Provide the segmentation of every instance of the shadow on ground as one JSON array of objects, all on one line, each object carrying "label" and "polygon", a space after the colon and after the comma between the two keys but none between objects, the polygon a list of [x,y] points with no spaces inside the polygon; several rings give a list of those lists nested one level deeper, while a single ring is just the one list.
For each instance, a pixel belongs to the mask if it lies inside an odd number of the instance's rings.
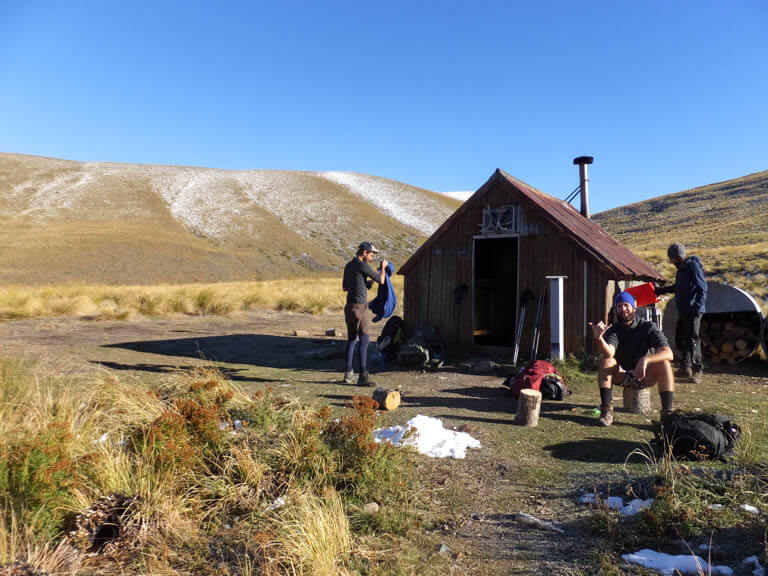
[{"label": "shadow on ground", "polygon": [[549,452],[553,458],[570,461],[608,463],[624,463],[633,450],[640,449],[647,445],[641,442],[630,441],[604,437],[598,438],[589,438],[576,441],[563,442],[542,447]]},{"label": "shadow on ground", "polygon": [[[338,360],[331,365],[327,360],[337,360],[344,357],[344,342],[337,340],[329,340],[256,334],[230,334],[218,336],[208,336],[197,338],[188,338],[123,342],[105,345],[104,347],[126,349],[143,353],[166,356],[183,357],[272,368],[289,369],[309,369],[321,371],[338,371]],[[137,363],[137,366],[151,366],[151,364]]]},{"label": "shadow on ground", "polygon": [[[139,371],[162,374],[192,372],[201,367],[193,365],[181,365],[138,363],[131,364],[106,361],[89,361],[93,364],[114,370],[125,371]],[[256,377],[246,376],[240,373],[245,370],[223,367],[217,367],[217,369],[223,376],[232,381],[256,383],[258,382],[271,383],[277,381],[273,378],[271,379]]]}]

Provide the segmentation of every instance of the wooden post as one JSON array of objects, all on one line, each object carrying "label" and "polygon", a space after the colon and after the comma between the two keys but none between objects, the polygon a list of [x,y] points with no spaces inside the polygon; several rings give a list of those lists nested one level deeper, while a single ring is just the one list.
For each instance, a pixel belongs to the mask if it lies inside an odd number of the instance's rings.
[{"label": "wooden post", "polygon": [[373,393],[372,397],[378,404],[380,409],[389,410],[394,410],[399,406],[401,401],[400,394],[398,391],[394,391],[386,388],[377,388]]},{"label": "wooden post", "polygon": [[522,389],[517,404],[517,409],[514,423],[520,425],[528,427],[533,427],[537,426],[539,417],[542,397],[541,392],[531,389]]},{"label": "wooden post", "polygon": [[630,387],[625,387],[623,390],[623,406],[625,411],[635,414],[649,414],[651,410],[650,388],[643,388],[639,389]]}]

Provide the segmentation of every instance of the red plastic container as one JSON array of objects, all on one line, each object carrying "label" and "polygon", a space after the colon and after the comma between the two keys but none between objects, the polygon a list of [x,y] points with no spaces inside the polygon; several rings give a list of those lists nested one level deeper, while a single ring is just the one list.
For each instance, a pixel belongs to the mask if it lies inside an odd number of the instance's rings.
[{"label": "red plastic container", "polygon": [[636,307],[641,307],[654,304],[660,300],[655,293],[653,283],[645,283],[640,285],[625,289],[625,291],[633,296],[636,301]]}]

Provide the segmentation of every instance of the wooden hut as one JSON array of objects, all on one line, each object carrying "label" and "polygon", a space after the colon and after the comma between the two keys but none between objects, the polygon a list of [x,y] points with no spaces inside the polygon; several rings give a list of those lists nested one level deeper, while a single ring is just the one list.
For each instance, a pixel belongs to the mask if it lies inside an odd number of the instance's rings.
[{"label": "wooden hut", "polygon": [[[662,280],[663,276],[568,203],[541,192],[500,170],[496,170],[487,182],[480,188],[428,239],[397,272],[404,275],[404,318],[409,325],[415,327],[426,323],[437,328],[445,344],[464,347],[481,346],[513,346],[521,306],[520,299],[526,288],[539,295],[549,276],[567,277],[563,282],[564,337],[563,352],[593,351],[593,339],[587,332],[587,321],[606,320],[616,290],[636,282]],[[521,341],[521,357],[526,357],[537,305],[536,300],[526,307],[525,327]],[[541,356],[549,356],[549,303],[545,304],[540,343]]]}]

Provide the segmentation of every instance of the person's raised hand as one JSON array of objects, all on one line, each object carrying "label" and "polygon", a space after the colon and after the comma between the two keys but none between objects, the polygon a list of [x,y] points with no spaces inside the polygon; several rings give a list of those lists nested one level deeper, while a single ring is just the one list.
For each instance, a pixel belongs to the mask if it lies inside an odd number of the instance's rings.
[{"label": "person's raised hand", "polygon": [[610,327],[603,322],[604,321],[600,321],[596,323],[589,322],[588,325],[592,330],[593,336],[596,341],[605,333],[605,331]]}]

